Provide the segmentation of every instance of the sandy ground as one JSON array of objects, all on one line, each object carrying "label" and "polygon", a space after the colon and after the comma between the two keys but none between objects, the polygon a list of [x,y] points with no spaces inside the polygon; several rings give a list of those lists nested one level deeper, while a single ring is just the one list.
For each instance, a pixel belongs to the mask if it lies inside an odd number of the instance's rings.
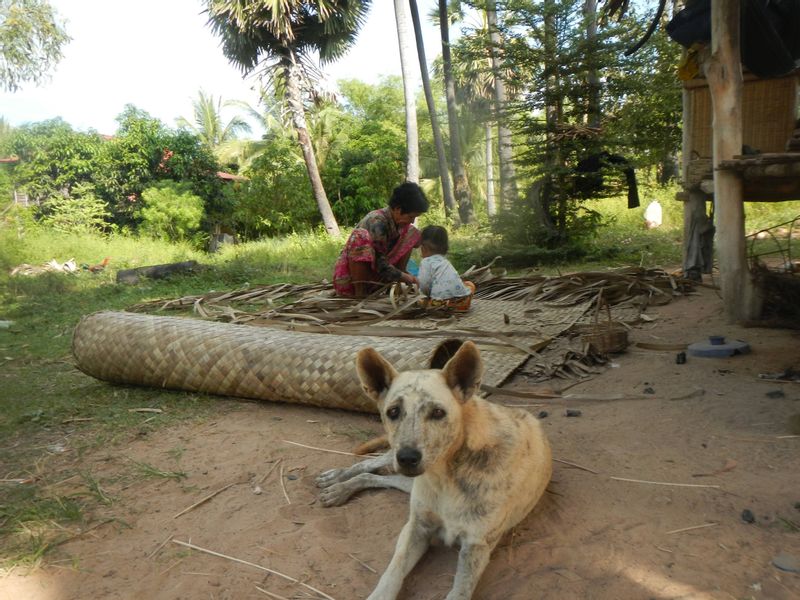
[{"label": "sandy ground", "polygon": [[[662,343],[698,341],[713,333],[750,342],[753,353],[724,359],[688,358],[687,364],[676,364],[674,352],[631,348],[603,373],[571,388],[568,392],[599,397],[616,394],[639,399],[552,401],[528,408],[549,413],[542,421],[556,458],[585,468],[555,462],[551,493],[498,547],[474,597],[480,599],[800,599],[800,574],[780,570],[771,563],[781,552],[800,557],[800,506],[800,440],[789,419],[800,412],[800,384],[764,382],[757,375],[800,366],[800,333],[724,325],[720,300],[710,289],[650,312],[658,319],[632,332],[632,341]],[[318,501],[313,477],[324,469],[350,464],[354,458],[290,445],[285,440],[346,452],[381,427],[376,417],[296,406],[223,400],[217,420],[169,429],[76,459],[96,476],[114,503],[94,516],[98,524],[105,516],[117,518],[59,547],[48,559],[48,565],[30,574],[14,573],[0,580],[0,597],[33,600],[310,598],[311,591],[265,570],[274,569],[341,600],[366,598],[387,563],[407,513],[407,497],[398,491],[367,491],[340,508],[323,508]],[[456,550],[438,547],[425,556],[408,580],[401,598],[428,600],[444,598],[453,580]],[[131,459],[188,473],[182,481],[160,478],[127,480]],[[184,541],[252,564],[190,550],[174,541]],[[228,484],[233,485],[176,519],[178,513]],[[516,376],[511,386],[529,390],[524,373]],[[565,417],[565,408],[581,409],[581,417]],[[753,512],[754,524],[741,519],[745,508]],[[613,477],[671,484],[624,482]],[[526,402],[495,396],[497,402]]]}]

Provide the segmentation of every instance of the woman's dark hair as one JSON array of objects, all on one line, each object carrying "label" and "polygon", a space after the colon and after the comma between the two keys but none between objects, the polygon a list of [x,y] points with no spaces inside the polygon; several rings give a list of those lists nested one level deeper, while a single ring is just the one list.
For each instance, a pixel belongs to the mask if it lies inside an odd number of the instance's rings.
[{"label": "woman's dark hair", "polygon": [[394,188],[389,204],[389,208],[400,208],[402,214],[413,213],[426,213],[429,207],[429,203],[424,193],[418,184],[411,182],[406,182]]},{"label": "woman's dark hair", "polygon": [[430,225],[423,228],[421,232],[421,245],[434,254],[446,255],[449,249],[448,236],[447,230],[440,226]]}]

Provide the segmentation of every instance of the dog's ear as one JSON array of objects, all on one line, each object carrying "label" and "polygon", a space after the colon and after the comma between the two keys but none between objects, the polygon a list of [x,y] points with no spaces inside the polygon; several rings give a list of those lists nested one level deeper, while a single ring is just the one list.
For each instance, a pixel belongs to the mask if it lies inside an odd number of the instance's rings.
[{"label": "dog's ear", "polygon": [[453,358],[448,361],[443,370],[443,374],[447,384],[454,392],[456,396],[461,402],[465,402],[473,396],[479,388],[483,373],[483,363],[477,346],[472,341],[466,341],[458,350]]},{"label": "dog's ear", "polygon": [[369,347],[358,352],[356,358],[356,368],[363,390],[377,403],[382,401],[392,382],[398,373],[390,363],[373,348]]}]

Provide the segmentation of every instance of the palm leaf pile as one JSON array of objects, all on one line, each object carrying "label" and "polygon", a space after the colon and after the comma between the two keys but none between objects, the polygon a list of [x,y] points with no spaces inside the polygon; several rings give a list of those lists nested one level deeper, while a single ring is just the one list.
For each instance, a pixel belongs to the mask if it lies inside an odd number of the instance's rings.
[{"label": "palm leaf pile", "polygon": [[443,309],[423,309],[418,303],[419,297],[403,286],[394,285],[361,300],[336,297],[327,282],[298,285],[286,283],[152,301],[130,307],[128,311],[149,313],[190,312],[203,319],[305,332],[404,338],[472,338],[486,348],[516,356],[515,366],[531,358],[525,370],[539,379],[583,376],[593,371],[593,365],[604,360],[586,348],[575,348],[569,336],[577,324],[592,323],[598,304],[609,305],[615,322],[634,325],[648,306],[664,304],[693,290],[692,282],[678,278],[660,269],[627,268],[614,270],[581,272],[555,276],[537,275],[508,276],[502,269],[494,268],[494,262],[483,267],[470,269],[462,275],[476,283],[477,291],[469,313],[453,313]]}]

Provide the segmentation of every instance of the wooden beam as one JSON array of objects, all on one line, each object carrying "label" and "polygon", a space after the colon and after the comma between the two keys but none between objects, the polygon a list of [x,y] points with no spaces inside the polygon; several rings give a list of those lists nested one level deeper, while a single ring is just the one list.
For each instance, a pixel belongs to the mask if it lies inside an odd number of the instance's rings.
[{"label": "wooden beam", "polygon": [[726,318],[729,322],[757,319],[761,310],[746,260],[742,181],[736,172],[716,169],[720,162],[742,153],[742,93],[743,81],[740,52],[740,0],[711,0],[712,39],[710,56],[703,64],[712,99],[713,119],[714,194],[718,256],[720,268],[720,280]]}]

